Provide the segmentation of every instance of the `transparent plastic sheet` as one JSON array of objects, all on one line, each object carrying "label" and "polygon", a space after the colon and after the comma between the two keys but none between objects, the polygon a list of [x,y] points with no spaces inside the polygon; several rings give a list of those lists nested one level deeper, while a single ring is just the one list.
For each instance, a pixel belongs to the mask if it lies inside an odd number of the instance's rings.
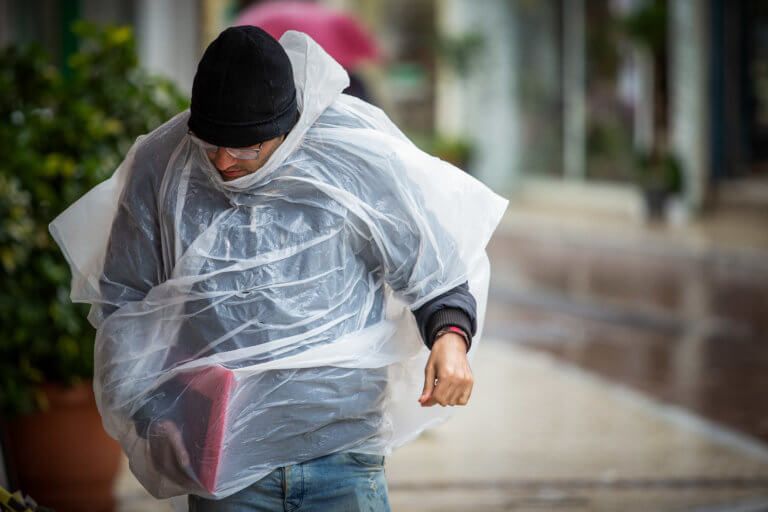
[{"label": "transparent plastic sheet", "polygon": [[[485,248],[506,207],[506,201],[464,172],[417,149],[378,108],[340,93],[349,82],[345,71],[306,35],[288,31],[281,40],[293,64],[302,117],[262,170],[226,183],[187,134],[187,111],[138,140],[113,176],[80,199],[51,223],[50,229],[72,268],[72,300],[92,304],[89,320],[97,327],[94,388],[106,431],[121,443],[135,476],[157,498],[191,494],[220,499],[248,486],[276,468],[343,450],[385,454],[448,416],[448,409],[418,405],[427,353],[410,311],[467,280],[477,302],[479,328],[470,356],[476,351],[481,337],[490,271]],[[186,458],[167,450],[172,440],[182,447]]]}]

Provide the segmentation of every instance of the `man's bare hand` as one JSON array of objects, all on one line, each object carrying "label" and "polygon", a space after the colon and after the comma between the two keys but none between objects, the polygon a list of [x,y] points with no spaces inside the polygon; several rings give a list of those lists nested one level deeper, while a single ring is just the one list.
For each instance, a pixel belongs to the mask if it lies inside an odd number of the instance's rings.
[{"label": "man's bare hand", "polygon": [[425,407],[439,404],[443,406],[466,405],[471,395],[474,380],[467,356],[466,342],[461,336],[455,333],[446,333],[434,341],[431,353],[425,368],[425,382],[423,392],[419,399],[420,404]]},{"label": "man's bare hand", "polygon": [[155,467],[165,476],[180,485],[188,489],[193,489],[198,487],[194,473],[192,469],[189,455],[185,447],[182,433],[176,424],[169,420],[160,420],[151,424],[149,434],[150,452]]}]

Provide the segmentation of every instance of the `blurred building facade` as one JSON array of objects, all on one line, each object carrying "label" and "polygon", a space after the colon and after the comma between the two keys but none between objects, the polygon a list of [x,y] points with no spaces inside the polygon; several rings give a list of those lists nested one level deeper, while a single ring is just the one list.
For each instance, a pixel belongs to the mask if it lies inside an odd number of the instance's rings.
[{"label": "blurred building facade", "polygon": [[[765,168],[765,107],[768,96],[764,83],[768,26],[765,4],[758,1],[672,0],[662,3],[664,19],[643,20],[642,33],[627,20],[632,11],[652,3],[635,0],[591,0],[489,1],[447,0],[439,3],[439,30],[456,38],[478,33],[485,47],[473,59],[474,68],[460,74],[443,66],[437,99],[437,125],[441,131],[467,134],[480,149],[475,171],[482,180],[501,190],[551,198],[555,201],[572,199],[613,208],[633,208],[631,155],[657,144],[680,157],[683,170],[684,206],[695,213],[713,197],[722,183],[735,178],[768,178]],[[644,43],[653,37],[660,38],[660,59],[656,59]],[[651,25],[663,22],[660,32]]]},{"label": "blurred building facade", "polygon": [[[641,207],[633,155],[657,147],[678,157],[682,165],[683,194],[679,205],[686,212],[697,213],[734,180],[751,184],[768,181],[768,8],[759,0],[514,0],[323,0],[325,4],[356,13],[378,37],[387,55],[378,70],[367,73],[375,99],[410,134],[432,134],[463,142],[472,149],[471,172],[498,191],[513,197],[556,204],[569,204],[635,216]],[[134,26],[140,59],[146,68],[170,77],[189,93],[197,62],[206,44],[252,0],[0,0],[0,43],[40,41],[63,61],[76,43],[66,28],[77,19]],[[658,5],[664,9],[646,9],[650,16],[632,26],[628,20],[633,12]],[[747,187],[765,204],[765,185]]]}]

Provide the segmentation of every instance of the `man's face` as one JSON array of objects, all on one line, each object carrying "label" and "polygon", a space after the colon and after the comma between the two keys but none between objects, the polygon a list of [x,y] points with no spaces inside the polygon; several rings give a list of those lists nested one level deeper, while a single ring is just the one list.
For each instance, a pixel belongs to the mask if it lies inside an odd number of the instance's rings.
[{"label": "man's face", "polygon": [[[232,156],[225,149],[220,147],[213,151],[205,151],[209,159],[219,172],[224,181],[230,181],[255,172],[259,170],[268,160],[272,154],[284,140],[286,136],[280,136],[260,143],[261,149],[256,159],[239,159]],[[260,148],[258,144],[250,147],[254,149]]]}]

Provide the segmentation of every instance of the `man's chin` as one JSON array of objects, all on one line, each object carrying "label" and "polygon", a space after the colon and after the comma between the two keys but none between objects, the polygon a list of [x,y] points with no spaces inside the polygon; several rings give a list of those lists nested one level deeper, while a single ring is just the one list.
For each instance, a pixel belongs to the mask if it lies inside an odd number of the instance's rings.
[{"label": "man's chin", "polygon": [[223,181],[231,181],[239,178],[244,176],[248,174],[246,171],[237,171],[231,172],[223,171],[219,171],[220,176],[222,177]]}]

